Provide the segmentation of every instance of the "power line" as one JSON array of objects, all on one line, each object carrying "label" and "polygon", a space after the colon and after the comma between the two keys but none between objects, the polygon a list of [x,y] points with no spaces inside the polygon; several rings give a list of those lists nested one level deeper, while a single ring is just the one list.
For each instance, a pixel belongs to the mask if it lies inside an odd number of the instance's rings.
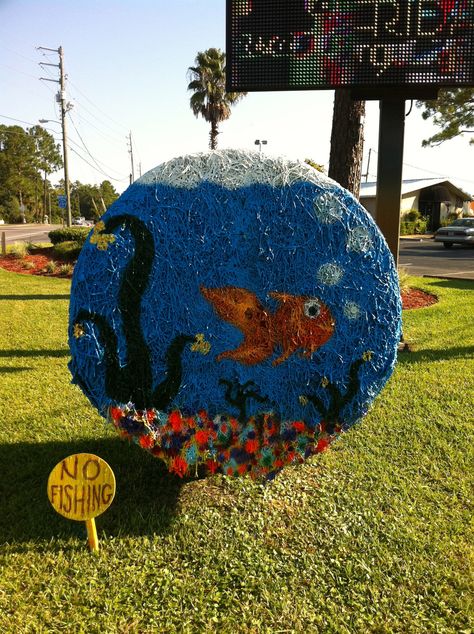
[{"label": "power line", "polygon": [[83,146],[87,153],[101,171],[109,178],[113,180],[121,180],[119,179],[115,179],[103,171],[100,163],[107,169],[111,169],[117,173],[120,173],[113,168],[95,159],[95,158],[90,151],[75,124],[70,113],[68,113],[71,122]]},{"label": "power line", "polygon": [[73,148],[69,146],[69,149],[93,169],[99,173],[100,173],[108,178],[108,179],[113,180],[117,182],[124,182],[128,180],[128,178],[119,179],[113,178],[107,175],[106,173],[99,169],[82,156],[78,151]]},{"label": "power line", "polygon": [[0,117],[6,119],[22,123],[33,126],[37,125],[37,124],[25,121],[11,117],[5,115],[1,115],[0,113]]},{"label": "power line", "polygon": [[[431,174],[438,177],[452,180],[461,181],[474,185],[474,181],[472,181],[456,176],[452,176],[448,174],[435,172],[424,168],[403,162],[403,166],[409,167],[420,171],[426,174]],[[375,150],[371,148],[370,149],[372,153],[378,154],[379,153]],[[375,175],[369,174],[373,177]]]},{"label": "power line", "polygon": [[76,116],[80,118],[83,121],[92,127],[105,139],[121,145],[123,146],[123,141],[121,140],[119,141],[117,137],[114,138],[101,130],[94,124],[86,118],[78,111],[76,111]]},{"label": "power line", "polygon": [[114,119],[107,113],[98,106],[83,92],[72,82],[70,82],[72,86],[76,87],[75,88],[89,103],[105,116],[108,120],[112,121],[115,125],[122,129],[120,131],[124,131],[128,128]]}]

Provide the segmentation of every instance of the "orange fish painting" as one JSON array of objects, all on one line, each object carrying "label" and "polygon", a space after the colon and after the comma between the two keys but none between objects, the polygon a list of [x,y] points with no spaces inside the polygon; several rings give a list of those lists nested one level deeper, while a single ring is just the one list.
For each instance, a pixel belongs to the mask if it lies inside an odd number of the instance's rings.
[{"label": "orange fish painting", "polygon": [[265,308],[255,293],[244,288],[233,287],[207,288],[201,286],[200,291],[220,318],[238,328],[243,333],[244,339],[237,348],[223,352],[217,356],[217,360],[231,359],[246,365],[256,365],[271,357],[277,348],[281,349],[281,355],[272,362],[274,366],[280,365],[298,350],[302,350],[302,356],[310,358],[313,353],[330,339],[334,331],[335,323],[329,308],[318,299],[307,296],[298,296],[270,291],[269,296],[278,301],[279,305],[274,313]]}]

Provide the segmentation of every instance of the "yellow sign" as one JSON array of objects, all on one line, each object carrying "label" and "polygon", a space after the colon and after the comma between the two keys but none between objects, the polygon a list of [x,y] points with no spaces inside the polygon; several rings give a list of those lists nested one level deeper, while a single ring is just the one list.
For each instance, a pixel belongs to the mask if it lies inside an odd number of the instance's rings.
[{"label": "yellow sign", "polygon": [[98,542],[94,518],[104,512],[112,503],[115,493],[115,476],[109,465],[102,459],[92,454],[81,453],[72,455],[64,459],[54,467],[50,474],[47,487],[48,497],[55,510],[66,518],[86,522],[90,548],[98,551]]},{"label": "yellow sign", "polygon": [[48,481],[48,497],[55,510],[66,518],[81,521],[93,518],[103,513],[112,503],[115,493],[115,476],[109,465],[102,459],[92,454],[81,453],[69,456],[56,465],[50,474]]}]

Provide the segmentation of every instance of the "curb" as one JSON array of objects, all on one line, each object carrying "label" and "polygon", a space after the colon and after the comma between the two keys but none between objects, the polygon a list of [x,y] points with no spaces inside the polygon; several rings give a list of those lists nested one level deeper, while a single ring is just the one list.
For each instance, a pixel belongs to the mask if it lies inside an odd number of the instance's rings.
[{"label": "curb", "polygon": [[423,241],[434,240],[434,236],[430,234],[422,234],[422,235],[400,236],[400,241],[415,241],[419,242]]}]

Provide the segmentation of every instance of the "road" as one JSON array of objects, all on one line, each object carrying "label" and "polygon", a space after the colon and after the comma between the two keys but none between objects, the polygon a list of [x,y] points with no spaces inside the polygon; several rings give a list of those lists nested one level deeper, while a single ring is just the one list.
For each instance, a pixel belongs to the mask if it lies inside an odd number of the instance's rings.
[{"label": "road", "polygon": [[44,242],[49,242],[48,233],[54,229],[60,228],[62,225],[29,224],[21,224],[19,225],[0,225],[0,235],[5,231],[6,239],[6,244],[11,244],[15,242],[31,242],[35,243]]},{"label": "road", "polygon": [[405,240],[400,240],[399,265],[405,268],[410,274],[420,276],[434,276],[474,280],[474,248],[455,245],[450,249],[445,249],[441,243],[436,243],[432,239],[416,240]]}]

